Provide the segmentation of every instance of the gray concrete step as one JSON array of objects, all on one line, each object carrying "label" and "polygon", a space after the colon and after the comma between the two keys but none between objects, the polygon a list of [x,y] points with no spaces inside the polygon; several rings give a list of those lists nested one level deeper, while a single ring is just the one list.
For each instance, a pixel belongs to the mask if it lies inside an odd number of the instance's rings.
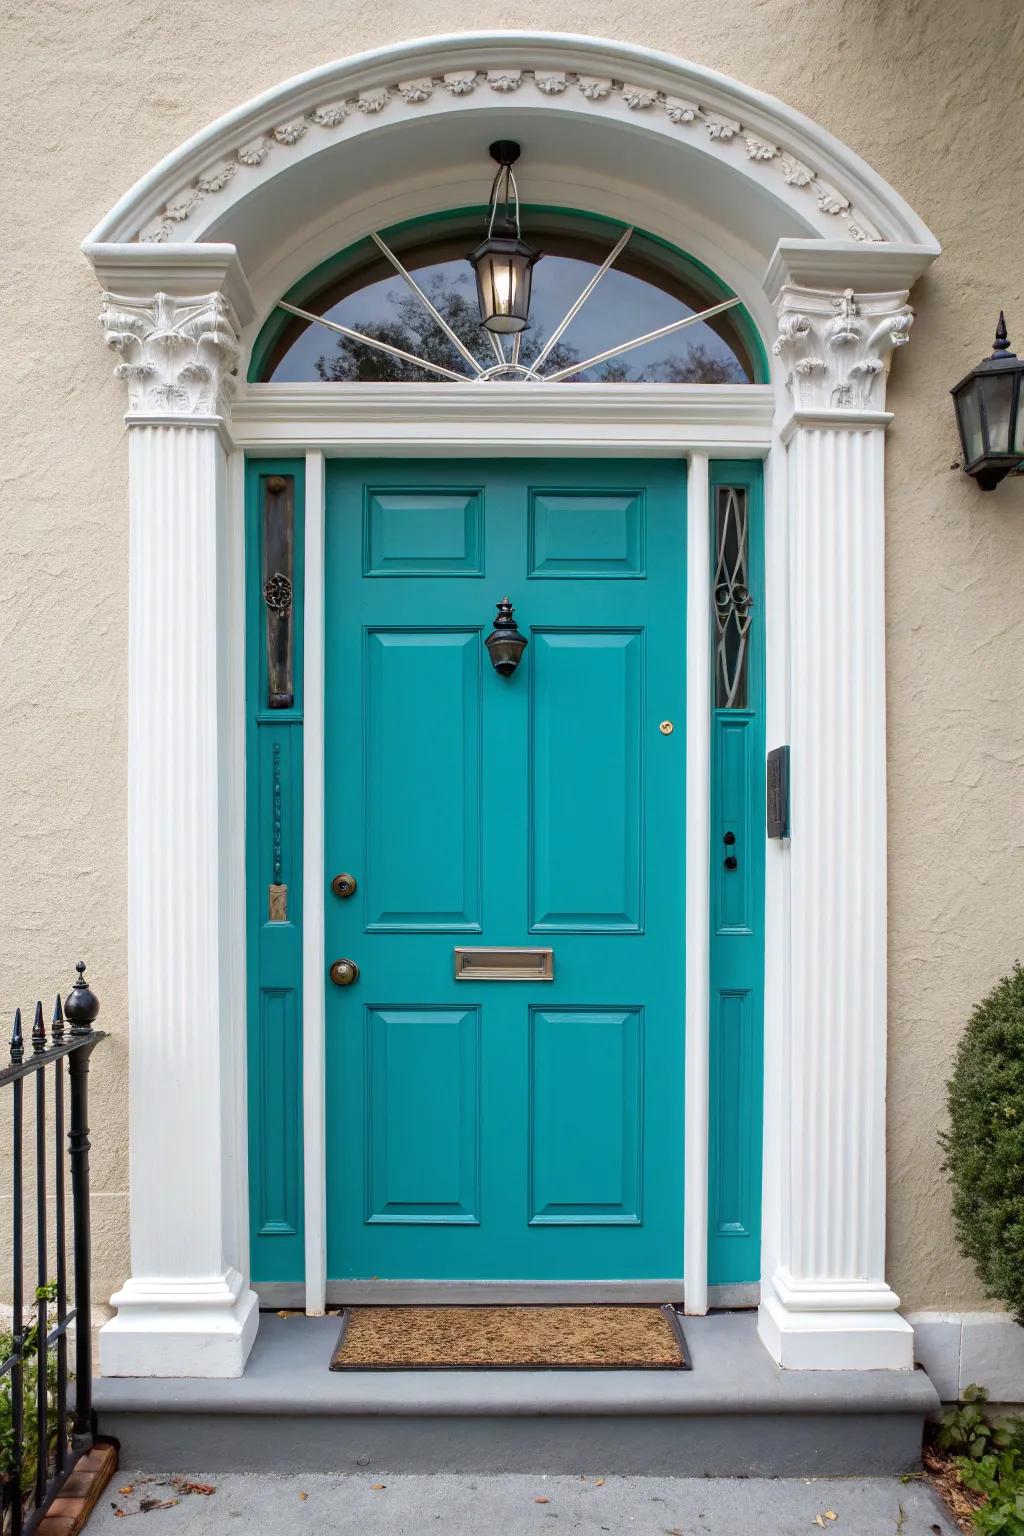
[{"label": "gray concrete step", "polygon": [[221,1471],[544,1473],[704,1476],[877,1476],[912,1470],[918,1463],[924,1417],[938,1407],[938,1396],[924,1372],[783,1372],[776,1367],[757,1338],[754,1314],[734,1311],[684,1320],[693,1369],[689,1371],[488,1371],[331,1373],[328,1367],[340,1320],[265,1315],[245,1375],[238,1380],[102,1379],[94,1390],[101,1431],[122,1441],[122,1463],[158,1471],[200,1466]]}]

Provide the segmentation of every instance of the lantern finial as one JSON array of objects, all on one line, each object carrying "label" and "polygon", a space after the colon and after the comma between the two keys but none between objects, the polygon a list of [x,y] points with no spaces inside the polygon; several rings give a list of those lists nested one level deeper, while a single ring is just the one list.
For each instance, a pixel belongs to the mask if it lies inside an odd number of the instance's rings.
[{"label": "lantern finial", "polygon": [[1001,309],[998,319],[992,356],[996,359],[1006,353],[1011,357],[1016,355],[1009,351],[1010,347],[1004,313]]}]

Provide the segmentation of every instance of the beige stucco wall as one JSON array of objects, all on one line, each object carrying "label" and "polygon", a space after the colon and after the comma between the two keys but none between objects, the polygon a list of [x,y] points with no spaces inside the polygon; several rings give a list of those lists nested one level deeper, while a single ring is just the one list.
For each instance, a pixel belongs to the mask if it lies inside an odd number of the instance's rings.
[{"label": "beige stucco wall", "polygon": [[1024,294],[1016,194],[1024,136],[1019,83],[1024,54],[1024,14],[1016,0],[710,0],[636,0],[628,7],[606,1],[394,0],[390,7],[353,0],[176,0],[51,0],[48,4],[8,9],[4,22],[5,102],[0,399],[4,483],[0,610],[5,698],[0,730],[0,1029],[14,1004],[67,983],[79,952],[88,958],[111,1038],[95,1058],[93,1123],[97,1296],[107,1296],[128,1270],[127,1212],[125,783],[127,551],[124,404],[96,324],[98,289],[77,245],[112,202],[163,155],[219,114],[292,74],[350,52],[430,32],[499,26],[584,31],[672,51],[781,97],[853,147],[903,194],[942,241],[945,255],[912,296],[918,315],[911,346],[898,356],[890,393],[888,581],[890,766],[890,1279],[909,1307],[979,1305],[980,1287],[953,1247],[936,1143],[950,1058],[969,1005],[1024,952],[1024,633],[1024,478],[986,497],[950,466],[958,453],[947,389],[987,348],[1000,303],[1024,345]]}]

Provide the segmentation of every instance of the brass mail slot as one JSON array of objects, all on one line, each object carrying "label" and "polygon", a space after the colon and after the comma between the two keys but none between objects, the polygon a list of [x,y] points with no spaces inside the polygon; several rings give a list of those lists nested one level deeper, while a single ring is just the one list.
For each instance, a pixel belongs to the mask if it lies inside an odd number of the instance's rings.
[{"label": "brass mail slot", "polygon": [[553,981],[553,950],[548,948],[482,947],[455,947],[454,952],[454,974],[456,980],[497,981]]}]

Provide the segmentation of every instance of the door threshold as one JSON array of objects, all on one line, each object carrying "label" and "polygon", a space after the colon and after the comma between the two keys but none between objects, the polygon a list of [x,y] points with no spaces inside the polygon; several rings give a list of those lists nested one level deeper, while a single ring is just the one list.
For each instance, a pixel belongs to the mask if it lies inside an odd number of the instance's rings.
[{"label": "door threshold", "polygon": [[[628,1302],[685,1302],[684,1282],[675,1279],[659,1281],[569,1281],[559,1282],[358,1280],[327,1282],[326,1300],[329,1305],[474,1304],[516,1304]],[[759,1282],[738,1282],[708,1286],[709,1310],[732,1310],[757,1308],[760,1298]],[[302,1282],[256,1282],[252,1284],[264,1309],[305,1309],[305,1289]]]}]

